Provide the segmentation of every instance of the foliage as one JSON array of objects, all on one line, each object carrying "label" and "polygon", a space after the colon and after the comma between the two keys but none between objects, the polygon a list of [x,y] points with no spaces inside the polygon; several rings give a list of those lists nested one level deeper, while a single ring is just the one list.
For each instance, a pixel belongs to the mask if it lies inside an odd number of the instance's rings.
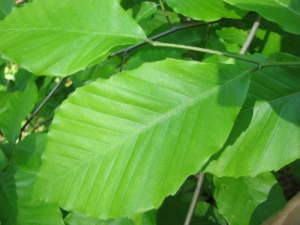
[{"label": "foliage", "polygon": [[[198,200],[192,224],[260,224],[282,207],[286,203],[276,170],[290,165],[295,176],[299,176],[300,118],[300,60],[299,55],[300,13],[299,0],[284,1],[230,0],[168,0],[164,1],[122,0],[88,0],[84,2],[77,0],[30,1],[16,5],[10,0],[0,2],[0,167],[1,171],[0,178],[0,224],[76,224],[127,225],[183,224],[196,184],[195,175],[200,171],[206,174],[201,196]],[[246,56],[238,54],[245,43],[258,14],[263,17]]]}]

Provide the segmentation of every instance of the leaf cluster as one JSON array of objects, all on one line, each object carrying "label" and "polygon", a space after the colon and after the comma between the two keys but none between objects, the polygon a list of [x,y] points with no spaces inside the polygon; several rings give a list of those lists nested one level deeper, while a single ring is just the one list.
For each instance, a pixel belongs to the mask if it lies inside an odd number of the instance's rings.
[{"label": "leaf cluster", "polygon": [[[197,173],[206,173],[200,196],[196,203],[191,224],[260,224],[280,209],[299,191],[300,177],[300,52],[300,0],[271,0],[267,1],[251,0],[147,0],[77,0],[27,1],[1,0],[0,6],[0,224],[56,224],[143,225],[184,224],[197,182]],[[241,54],[246,45],[250,45],[245,55]],[[257,31],[252,28],[254,23],[258,24]]]}]

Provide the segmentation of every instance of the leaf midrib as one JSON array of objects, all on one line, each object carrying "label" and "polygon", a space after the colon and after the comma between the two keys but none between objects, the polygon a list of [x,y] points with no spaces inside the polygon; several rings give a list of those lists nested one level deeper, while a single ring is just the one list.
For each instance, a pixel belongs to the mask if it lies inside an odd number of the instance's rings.
[{"label": "leaf midrib", "polygon": [[124,138],[118,142],[115,142],[112,146],[108,147],[106,151],[96,155],[78,165],[78,166],[71,169],[66,173],[61,176],[59,176],[55,179],[43,187],[39,187],[39,191],[37,192],[40,192],[50,186],[57,181],[61,179],[71,173],[78,170],[80,167],[88,163],[88,164],[95,158],[99,157],[100,155],[104,155],[109,151],[127,140],[131,138],[134,138],[140,134],[148,130],[148,129],[152,129],[155,125],[163,121],[167,118],[176,113],[188,107],[193,105],[199,101],[200,100],[209,95],[209,94],[221,89],[232,82],[242,77],[253,70],[253,68],[252,68],[243,72],[239,75],[225,83],[221,85],[219,85],[204,93],[197,97],[193,98],[189,101],[185,102],[178,107],[176,107],[168,112],[148,126],[139,130],[139,132],[135,133],[132,135],[125,138]]}]

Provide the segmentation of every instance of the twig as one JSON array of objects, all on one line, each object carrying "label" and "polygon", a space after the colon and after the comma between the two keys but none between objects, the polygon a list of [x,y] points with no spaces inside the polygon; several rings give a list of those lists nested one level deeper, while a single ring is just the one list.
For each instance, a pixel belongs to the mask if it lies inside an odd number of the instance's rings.
[{"label": "twig", "polygon": [[175,27],[174,26],[170,20],[168,15],[165,9],[164,4],[162,1],[163,0],[159,0],[160,4],[160,5],[165,16],[167,20],[167,21],[171,28]]},{"label": "twig", "polygon": [[256,21],[255,21],[249,34],[240,52],[240,54],[246,54],[247,51],[252,42],[255,35],[260,25],[261,20],[261,16],[259,15],[258,14]]},{"label": "twig", "polygon": [[190,46],[175,44],[166,43],[158,42],[154,42],[150,40],[148,40],[149,43],[154,46],[167,47],[182,49],[190,50],[195,51],[207,53],[224,56],[241,60],[259,65],[261,64],[261,62],[254,60],[250,59],[247,57],[239,55],[229,53],[225,52],[222,52],[214,50],[203,48],[198,47]]},{"label": "twig", "polygon": [[192,219],[197,203],[202,186],[204,180],[205,174],[200,172],[199,172],[198,176],[198,180],[196,188],[194,192],[193,198],[191,203],[190,206],[186,219],[184,225],[190,225]]},{"label": "twig", "polygon": [[56,85],[44,100],[34,112],[31,116],[26,122],[21,129],[21,133],[19,137],[19,141],[20,139],[21,141],[22,133],[26,127],[37,114],[43,107],[47,102],[53,95],[55,92],[63,82],[66,78],[67,77],[63,78],[62,78]]},{"label": "twig", "polygon": [[119,70],[119,72],[122,72],[123,68],[124,67],[127,60],[127,56],[128,54],[126,51],[123,58],[122,64]]},{"label": "twig", "polygon": [[[165,36],[166,36],[172,33],[182,30],[196,27],[209,25],[212,24],[229,20],[230,19],[222,19],[220,20],[208,23],[204,22],[199,22],[191,23],[186,25],[173,27],[170,29],[166,31],[154,36],[147,39],[153,41]],[[140,43],[118,51],[113,53],[109,56],[109,58],[111,57],[125,53],[128,53],[133,50],[150,42],[148,41],[144,41]]]},{"label": "twig", "polygon": [[53,121],[53,117],[51,117],[41,123],[33,127],[35,128],[33,130],[32,133],[36,132],[35,131],[35,130],[44,125],[47,123],[49,123],[52,119]]}]

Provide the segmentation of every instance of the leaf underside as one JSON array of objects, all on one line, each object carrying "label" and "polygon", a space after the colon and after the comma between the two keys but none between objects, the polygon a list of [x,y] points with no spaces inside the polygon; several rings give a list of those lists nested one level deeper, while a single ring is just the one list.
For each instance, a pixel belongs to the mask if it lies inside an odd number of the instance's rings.
[{"label": "leaf underside", "polygon": [[242,66],[207,64],[174,60],[166,60],[160,62],[145,64],[138,69],[115,76],[108,80],[101,80],[80,88],[62,104],[59,111],[55,117],[48,138],[46,150],[42,157],[43,163],[34,191],[34,195],[41,200],[58,202],[60,206],[68,210],[78,210],[89,216],[96,217],[103,219],[125,216],[135,219],[147,210],[158,207],[166,196],[176,192],[187,176],[197,173],[211,155],[219,150],[222,146],[244,101],[248,88],[249,76],[247,72],[250,67],[247,63]]}]

